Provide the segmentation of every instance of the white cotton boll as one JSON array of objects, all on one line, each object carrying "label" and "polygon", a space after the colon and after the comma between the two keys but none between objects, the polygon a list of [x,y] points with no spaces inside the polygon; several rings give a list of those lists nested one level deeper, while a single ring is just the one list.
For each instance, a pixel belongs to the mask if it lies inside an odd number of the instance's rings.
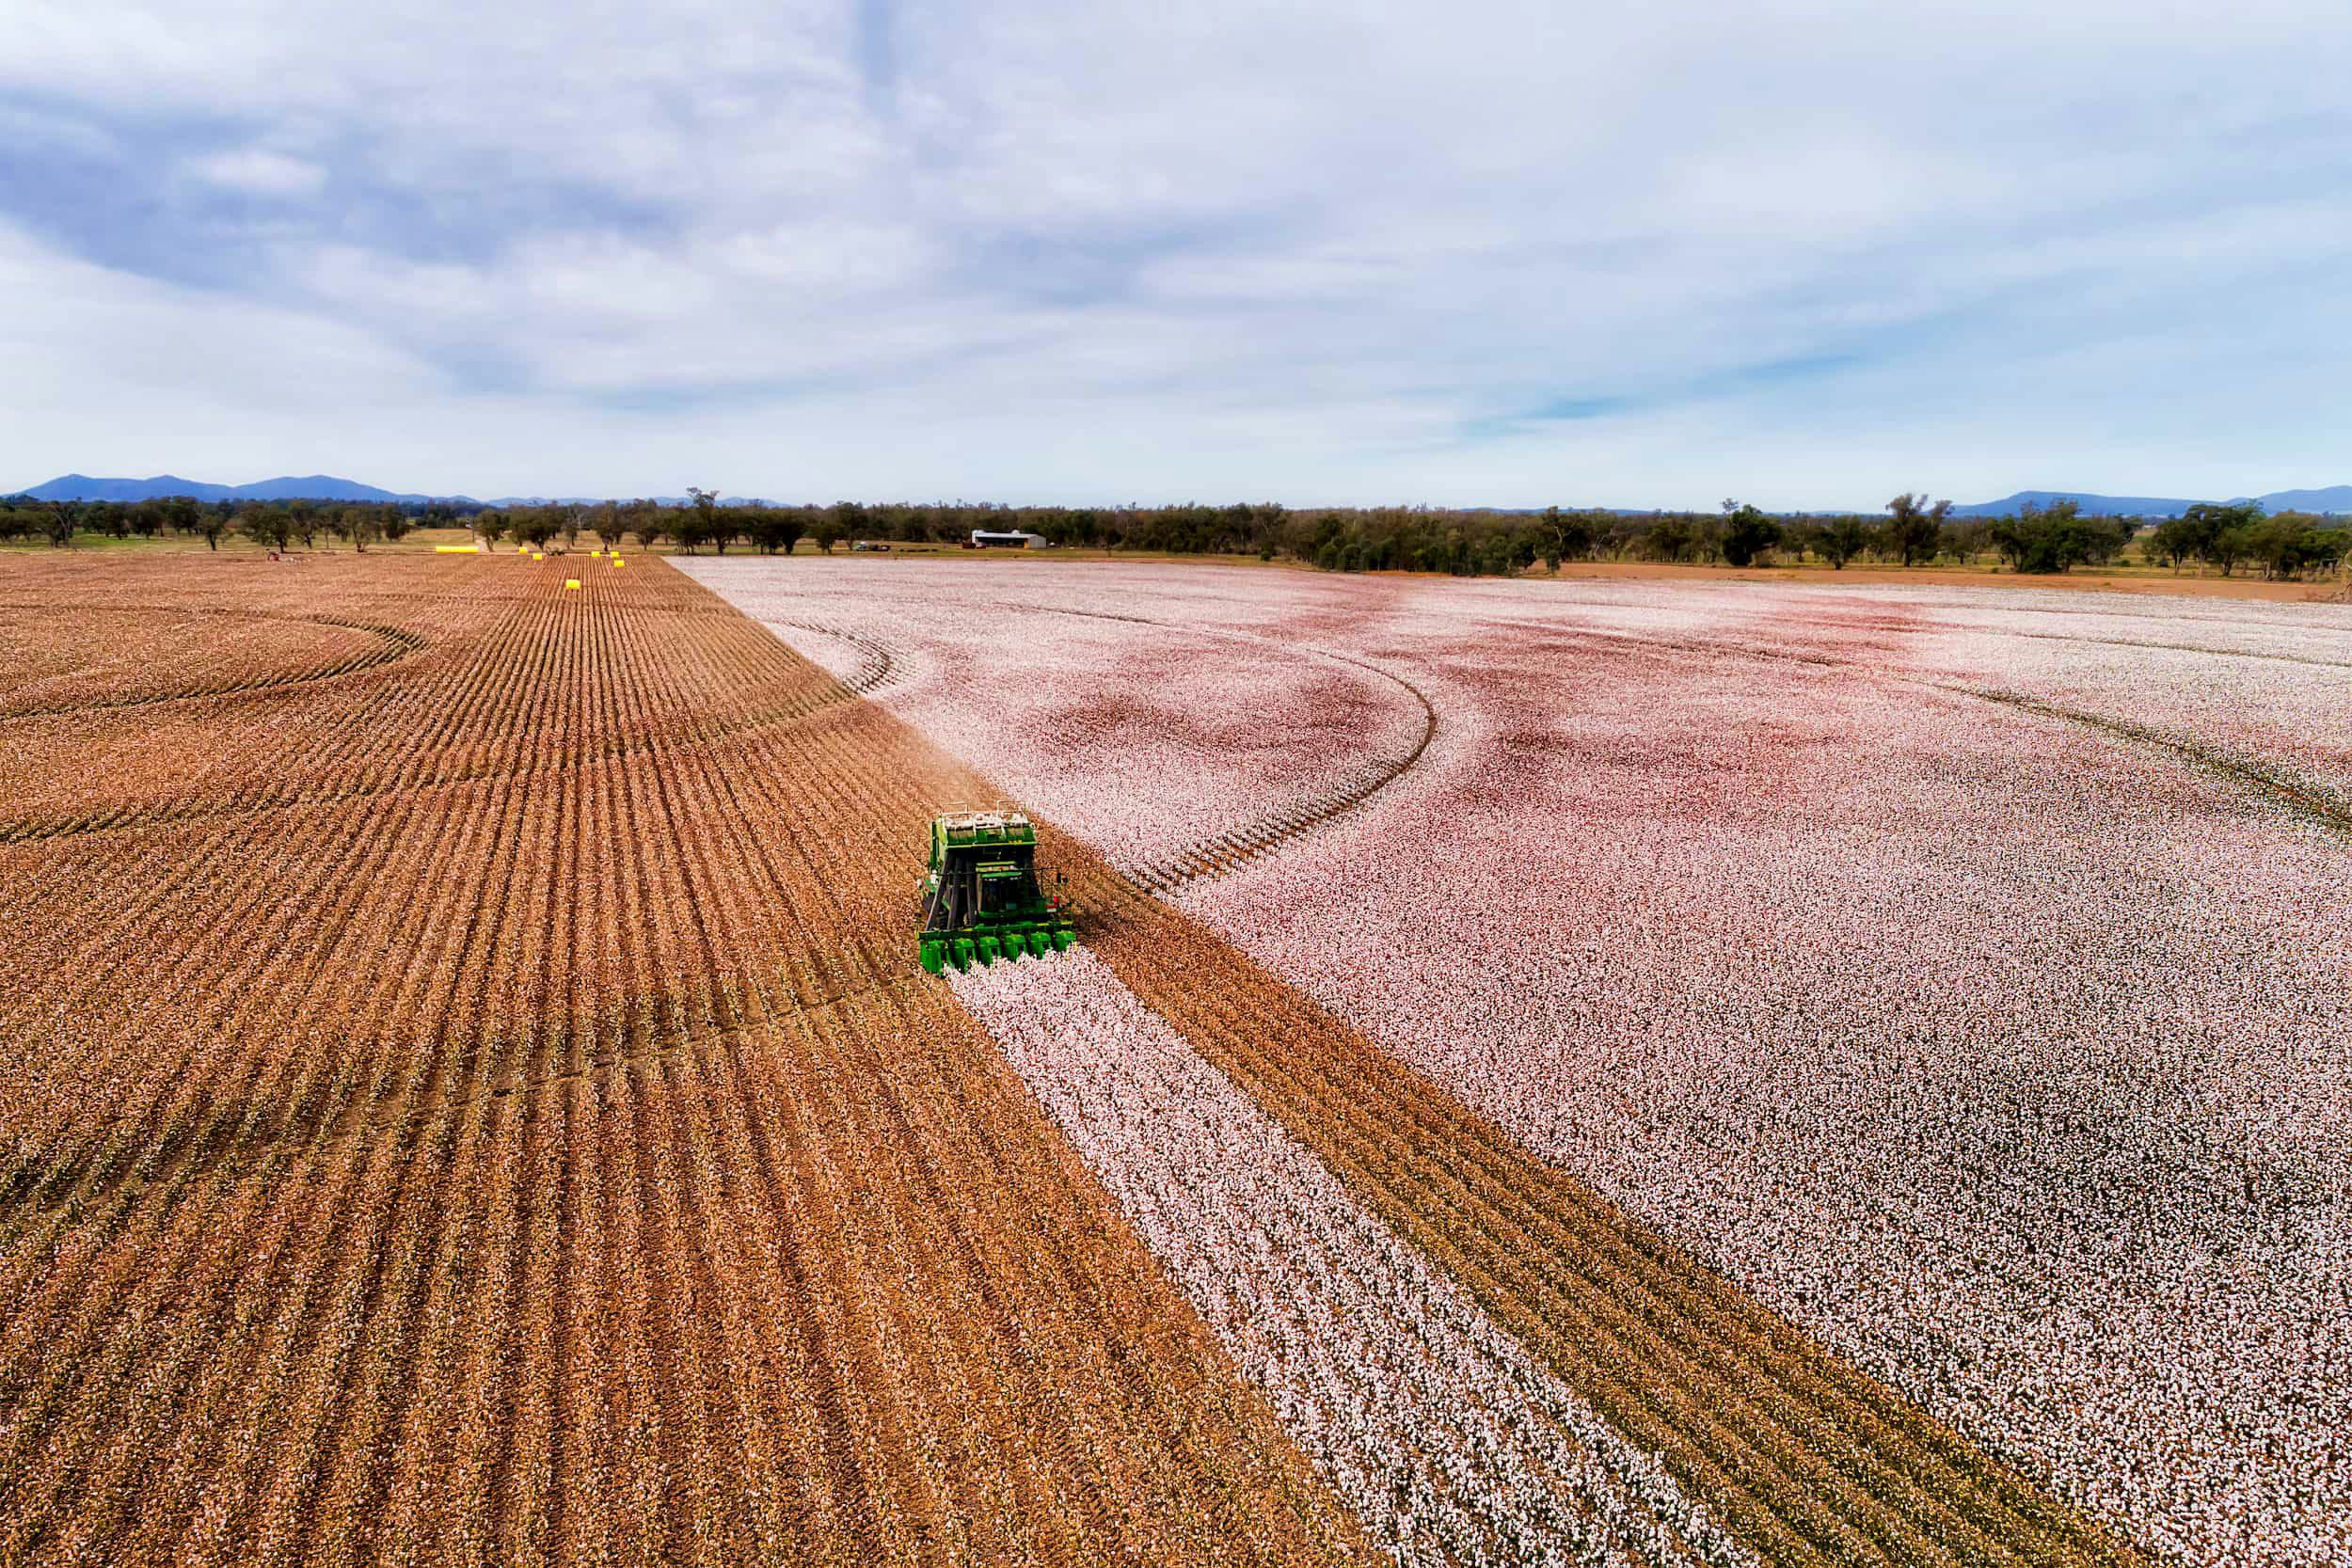
[{"label": "white cotton boll", "polygon": [[1128,991],[1106,967],[1082,948],[1047,959],[961,973],[950,979],[1248,1375],[1263,1388],[1303,1449],[1356,1504],[1373,1538],[1391,1544],[1400,1561],[1521,1563],[1526,1561],[1744,1563],[1750,1560],[1663,1478],[1413,1250],[1363,1212],[1332,1175]]},{"label": "white cotton boll", "polygon": [[[817,578],[707,561],[691,567],[757,614],[827,624],[893,654],[892,707],[1125,866],[1271,822],[1289,835],[1272,851],[1185,885],[1182,902],[1256,958],[1841,1353],[2056,1488],[2185,1562],[2326,1568],[2352,1557],[2352,849],[2327,816],[2352,806],[2352,611],[2340,607],[2009,589],[1616,581],[1463,583],[1147,565],[837,570]],[[1409,752],[1422,710],[1391,679],[1427,698],[1437,723],[1411,764],[1336,816],[1315,815]]]}]

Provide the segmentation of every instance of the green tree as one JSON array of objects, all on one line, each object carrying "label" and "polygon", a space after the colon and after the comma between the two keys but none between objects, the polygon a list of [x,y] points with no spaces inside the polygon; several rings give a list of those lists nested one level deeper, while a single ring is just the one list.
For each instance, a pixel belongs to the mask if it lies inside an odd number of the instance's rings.
[{"label": "green tree", "polygon": [[759,508],[751,515],[746,530],[755,548],[764,554],[782,553],[790,554],[804,531],[799,513],[772,508]]},{"label": "green tree", "polygon": [[78,528],[83,510],[82,502],[65,499],[48,501],[41,515],[40,530],[53,547],[69,547]]},{"label": "green tree", "polygon": [[1939,531],[1939,552],[1950,555],[1956,562],[1963,566],[1970,565],[1990,547],[1990,530],[1982,519],[1967,518],[1945,521]]},{"label": "green tree", "polygon": [[691,519],[694,538],[690,542],[682,530],[679,538],[690,549],[696,544],[707,541],[715,543],[719,554],[723,554],[731,533],[731,525],[722,520],[718,507],[719,494],[714,491],[690,485],[688,492]]},{"label": "green tree", "polygon": [[1539,554],[1549,571],[1557,575],[1565,555],[1564,533],[1564,515],[1558,505],[1550,505],[1545,510],[1538,524]]},{"label": "green tree", "polygon": [[1764,552],[1778,545],[1784,536],[1781,525],[1756,507],[1727,498],[1723,503],[1724,519],[1721,546],[1724,562],[1735,567],[1748,567]]},{"label": "green tree", "polygon": [[356,552],[363,553],[367,537],[372,536],[376,527],[373,509],[350,504],[328,509],[325,516],[325,527],[330,536],[350,544]]},{"label": "green tree", "polygon": [[1925,495],[1905,492],[1886,504],[1890,518],[1883,532],[1888,550],[1898,556],[1905,568],[1932,558],[1938,547],[1942,526],[1949,515],[1953,504],[1947,499],[1930,503]]},{"label": "green tree", "polygon": [[1868,547],[1872,531],[1868,523],[1860,516],[1848,515],[1816,525],[1810,531],[1807,542],[1812,549],[1825,560],[1836,570],[1842,570],[1848,562]]},{"label": "green tree", "polygon": [[2341,571],[2348,560],[2352,560],[2352,530],[2342,526],[2322,525],[2305,530],[2301,536],[2305,569],[2323,574]]},{"label": "green tree", "polygon": [[2077,562],[2105,567],[2110,564],[2131,545],[2136,527],[2132,520],[2117,516],[2099,515],[2077,519],[2071,533]]},{"label": "green tree", "polygon": [[1592,516],[1581,513],[1565,513],[1556,505],[1545,510],[1537,531],[1536,548],[1549,568],[1556,574],[1563,561],[1583,560],[1592,554],[1597,535]]},{"label": "green tree", "polygon": [[2186,509],[2181,520],[2191,532],[2196,555],[2231,576],[2237,562],[2250,554],[2254,531],[2262,525],[2266,514],[2259,502],[2249,501],[2235,504],[2200,502]]},{"label": "green tree", "polygon": [[[615,530],[635,532],[643,546],[649,548],[664,536],[662,509],[650,499],[636,499],[616,508]],[[622,538],[622,533],[616,531],[612,542],[617,547]]]},{"label": "green tree", "polygon": [[2061,574],[2078,563],[2109,562],[2129,542],[2130,525],[2116,517],[2081,517],[2078,502],[2061,499],[2044,508],[2027,503],[2015,517],[1995,519],[1991,534],[2001,556],[2022,574]]},{"label": "green tree", "polygon": [[2262,564],[2267,577],[2282,580],[2297,578],[2311,570],[2331,568],[2344,553],[2344,535],[2342,530],[2321,528],[2317,517],[2298,513],[2281,513],[2246,530],[2246,554]]},{"label": "green tree", "polygon": [[2203,556],[2212,545],[2215,530],[2210,520],[2201,515],[2201,506],[2191,508],[2182,515],[2164,519],[2158,523],[2148,538],[2147,550],[2152,559],[2168,561],[2176,576],[2184,561]]},{"label": "green tree", "polygon": [[1646,553],[1653,559],[1661,562],[1678,562],[1688,561],[1700,544],[1698,531],[1689,519],[1679,515],[1661,515],[1650,524],[1645,543]]},{"label": "green tree", "polygon": [[2223,529],[2215,533],[2208,542],[2202,553],[2204,561],[2217,567],[2224,578],[2233,576],[2235,566],[2253,552],[2253,530],[2249,527],[2241,526]]},{"label": "green tree", "polygon": [[287,509],[277,506],[255,502],[240,506],[235,516],[238,529],[258,545],[281,552],[287,549],[293,534],[293,520]]}]

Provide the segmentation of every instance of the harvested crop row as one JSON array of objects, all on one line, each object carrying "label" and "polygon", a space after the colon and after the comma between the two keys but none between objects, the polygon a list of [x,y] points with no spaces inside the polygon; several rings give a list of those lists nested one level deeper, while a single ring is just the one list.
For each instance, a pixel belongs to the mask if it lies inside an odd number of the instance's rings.
[{"label": "harvested crop row", "polygon": [[1311,1455],[1381,1543],[1406,1565],[1560,1561],[1753,1563],[1646,1456],[1628,1445],[1411,1248],[1365,1213],[1327,1170],[1128,993],[1101,960],[1083,949],[952,975],[958,994],[992,1030],[1018,1069]]},{"label": "harvested crop row", "polygon": [[[65,606],[0,602],[0,667],[12,672],[0,705],[0,720],[87,708],[139,705],[319,681],[404,657],[418,645],[411,637],[393,628],[342,622],[331,618],[245,613],[183,605],[143,608],[106,603],[79,606],[70,620],[58,613]],[[233,614],[234,626],[222,627],[215,618]]]},{"label": "harvested crop row", "polygon": [[[38,958],[0,991],[0,1559],[254,1561],[464,1560],[1320,1561],[1358,1556],[1355,1530],[986,1039],[940,988],[905,985],[903,847],[959,772],[852,703],[823,674],[655,563],[567,595],[550,567],[387,559],[319,566],[291,597],[315,612],[393,619],[426,640],[416,657],[300,688],[190,699],[167,722],[222,747],[209,769],[96,782],[97,795],[205,815],[0,848],[0,913]],[[135,754],[131,713],[26,721],[20,767],[69,771],[88,755]],[[141,588],[159,597],[239,599],[255,578],[196,567]]]}]

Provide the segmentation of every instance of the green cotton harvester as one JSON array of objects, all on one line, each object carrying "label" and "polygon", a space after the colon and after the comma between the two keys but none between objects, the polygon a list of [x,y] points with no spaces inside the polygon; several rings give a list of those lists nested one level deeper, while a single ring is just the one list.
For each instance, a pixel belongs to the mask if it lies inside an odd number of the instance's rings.
[{"label": "green cotton harvester", "polygon": [[1076,941],[1070,908],[1058,891],[1049,895],[1041,887],[1035,862],[1037,841],[1034,826],[1021,813],[999,810],[951,814],[935,818],[931,826],[929,865],[921,885],[926,921],[919,941],[922,966],[931,974],[1029,955],[1043,956],[1068,948]]}]

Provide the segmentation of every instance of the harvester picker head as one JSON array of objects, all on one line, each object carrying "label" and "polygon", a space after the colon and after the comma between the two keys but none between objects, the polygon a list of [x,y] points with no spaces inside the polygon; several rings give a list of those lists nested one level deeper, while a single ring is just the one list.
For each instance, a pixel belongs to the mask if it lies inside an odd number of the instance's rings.
[{"label": "harvester picker head", "polygon": [[1050,892],[1041,883],[1035,862],[1037,841],[1034,826],[1020,812],[998,810],[954,813],[935,818],[931,826],[928,867],[921,884],[924,916],[919,953],[923,967],[932,974],[1030,955],[1042,956],[1069,948],[1075,939],[1071,908],[1057,886]]}]

